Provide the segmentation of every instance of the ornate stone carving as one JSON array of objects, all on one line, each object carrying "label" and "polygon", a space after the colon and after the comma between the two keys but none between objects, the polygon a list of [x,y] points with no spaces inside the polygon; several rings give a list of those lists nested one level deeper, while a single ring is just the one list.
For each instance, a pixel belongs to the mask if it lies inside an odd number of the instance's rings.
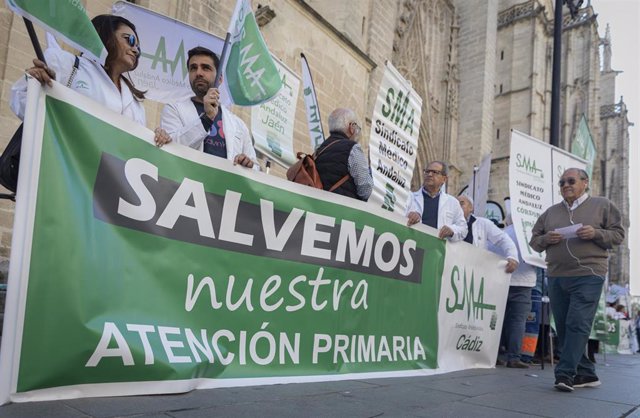
[{"label": "ornate stone carving", "polygon": [[419,184],[422,177],[419,173],[429,160],[450,160],[451,150],[455,148],[458,108],[458,96],[457,53],[456,49],[458,30],[454,8],[450,0],[405,0],[396,24],[393,63],[403,76],[410,80],[413,87],[423,99],[417,162],[413,187]]},{"label": "ornate stone carving", "polygon": [[533,15],[535,11],[534,0],[531,0],[526,3],[516,5],[498,14],[498,28],[508,25],[512,23],[517,20],[525,18]]}]

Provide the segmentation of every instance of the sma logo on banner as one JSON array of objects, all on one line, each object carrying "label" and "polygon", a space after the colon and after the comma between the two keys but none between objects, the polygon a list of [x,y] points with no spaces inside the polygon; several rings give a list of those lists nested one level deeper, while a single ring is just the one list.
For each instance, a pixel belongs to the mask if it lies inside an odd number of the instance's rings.
[{"label": "sma logo on banner", "polygon": [[530,157],[524,155],[519,152],[516,156],[516,167],[522,169],[530,174],[538,175],[542,180],[544,177],[544,171],[536,165],[536,160]]},{"label": "sma logo on banner", "polygon": [[[496,305],[490,304],[484,302],[484,277],[480,277],[479,286],[476,292],[474,272],[472,270],[468,282],[466,267],[462,274],[462,283],[460,283],[460,268],[456,265],[451,272],[450,283],[454,295],[453,299],[447,297],[446,302],[446,311],[451,314],[459,310],[464,312],[466,309],[467,320],[471,319],[473,313],[474,320],[484,320],[484,310],[493,312],[491,320],[490,328],[494,330],[497,317],[496,312]],[[457,287],[462,284],[462,288]]]}]

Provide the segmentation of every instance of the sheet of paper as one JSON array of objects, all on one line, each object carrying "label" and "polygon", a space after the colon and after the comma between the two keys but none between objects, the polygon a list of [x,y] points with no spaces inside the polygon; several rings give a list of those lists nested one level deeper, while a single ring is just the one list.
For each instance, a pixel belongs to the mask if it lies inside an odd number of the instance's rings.
[{"label": "sheet of paper", "polygon": [[553,231],[558,233],[563,234],[562,235],[564,239],[575,238],[577,237],[577,230],[583,226],[581,223],[577,224],[576,224],[561,228],[558,228]]}]

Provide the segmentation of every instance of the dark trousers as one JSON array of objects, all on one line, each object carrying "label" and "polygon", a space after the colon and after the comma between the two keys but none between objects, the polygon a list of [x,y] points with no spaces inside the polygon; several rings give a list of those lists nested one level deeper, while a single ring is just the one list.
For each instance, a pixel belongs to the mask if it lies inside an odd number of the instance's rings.
[{"label": "dark trousers", "polygon": [[596,376],[594,364],[587,357],[585,351],[602,290],[604,280],[601,276],[590,275],[588,276],[566,277],[549,277],[549,292],[551,307],[554,316],[560,349],[560,359],[555,369],[555,377],[564,377],[572,380],[576,375],[587,376]]}]

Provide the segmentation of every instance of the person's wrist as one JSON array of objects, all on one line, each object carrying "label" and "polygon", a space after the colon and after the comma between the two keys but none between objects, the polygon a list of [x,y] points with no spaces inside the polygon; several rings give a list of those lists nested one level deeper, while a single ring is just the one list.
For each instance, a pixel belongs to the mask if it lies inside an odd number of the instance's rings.
[{"label": "person's wrist", "polygon": [[211,109],[205,112],[208,118],[213,122],[218,112],[218,106],[211,106]]}]

